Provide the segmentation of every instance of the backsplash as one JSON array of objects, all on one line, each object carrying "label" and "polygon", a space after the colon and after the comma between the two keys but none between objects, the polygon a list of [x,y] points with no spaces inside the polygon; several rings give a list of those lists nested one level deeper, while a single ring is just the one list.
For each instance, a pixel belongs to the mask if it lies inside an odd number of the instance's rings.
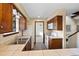
[{"label": "backsplash", "polygon": [[63,38],[64,36],[63,31],[52,31],[47,33],[45,33],[49,36],[58,37]]},{"label": "backsplash", "polygon": [[3,37],[3,34],[0,34],[0,45],[4,45],[9,44],[15,42],[16,39],[19,34],[10,35],[10,36]]},{"label": "backsplash", "polygon": [[27,29],[27,31],[26,29],[23,33],[23,35],[32,35],[32,31],[33,29],[31,25],[29,25]]}]

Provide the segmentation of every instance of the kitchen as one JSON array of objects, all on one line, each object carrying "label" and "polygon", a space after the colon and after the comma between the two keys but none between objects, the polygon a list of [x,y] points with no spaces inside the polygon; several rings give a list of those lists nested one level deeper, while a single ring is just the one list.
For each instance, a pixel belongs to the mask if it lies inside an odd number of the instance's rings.
[{"label": "kitchen", "polygon": [[[48,50],[32,50],[34,47],[34,43],[35,39],[34,34],[35,36],[34,32],[35,33],[34,31],[35,27],[35,21],[39,21],[37,20],[33,20],[33,21],[27,16],[29,15],[25,16],[25,12],[22,11],[22,7],[18,4],[11,4],[7,3],[9,4],[0,4],[0,8],[3,8],[1,9],[0,10],[1,10],[3,14],[0,15],[0,49],[1,47],[0,52],[1,52],[0,55],[44,55],[42,56],[46,55],[72,55],[72,51],[73,52],[74,52],[73,54],[76,54],[76,52],[73,51],[79,51],[75,49],[71,49],[71,51],[67,49],[63,49],[66,48],[66,44],[65,31],[65,23],[66,11],[63,9],[58,9],[54,11],[53,15],[49,18],[45,19],[47,20],[42,20],[40,21],[44,21],[44,26],[45,26],[44,30],[45,36],[45,41],[44,43],[47,49]],[[5,13],[6,9],[10,9],[10,10],[6,12],[6,15]],[[63,54],[65,51],[69,51],[65,54]],[[5,15],[4,16],[4,17],[1,16]],[[7,16],[8,15],[10,16]],[[61,53],[62,51],[62,54]]]}]

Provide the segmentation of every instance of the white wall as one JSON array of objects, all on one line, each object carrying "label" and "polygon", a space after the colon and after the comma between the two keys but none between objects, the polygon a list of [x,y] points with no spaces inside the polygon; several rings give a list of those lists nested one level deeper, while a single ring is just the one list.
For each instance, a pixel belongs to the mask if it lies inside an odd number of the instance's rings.
[{"label": "white wall", "polygon": [[66,25],[71,25],[71,32],[67,32],[66,34],[70,34],[69,35],[75,32],[76,32],[76,24],[75,20],[68,16],[66,16]]},{"label": "white wall", "polygon": [[[69,25],[70,23],[71,27],[71,32],[66,32],[69,34],[71,34],[75,32],[77,27],[78,24],[79,26],[79,19],[71,19],[71,18],[67,16],[66,19],[66,24]],[[79,33],[77,33],[77,34],[70,38],[70,42],[68,43],[70,43],[69,47],[73,48],[77,47],[75,48],[79,48]]]},{"label": "white wall", "polygon": [[[79,48],[79,33],[77,33],[77,48]],[[77,25],[79,25],[79,19],[77,19],[76,22]]]},{"label": "white wall", "polygon": [[77,34],[73,35],[73,36],[69,38],[68,45],[69,48],[77,48]]},{"label": "white wall", "polygon": [[77,48],[79,48],[79,33],[77,33]]},{"label": "white wall", "polygon": [[[76,25],[77,25],[75,21],[75,20],[68,16],[66,16],[66,25],[71,25],[71,31],[70,32],[66,32],[67,36],[68,36],[74,33],[75,31],[76,33]],[[72,48],[76,48],[77,46],[77,35],[73,35],[75,36],[70,37],[68,41],[67,47]]]},{"label": "white wall", "polygon": [[15,41],[18,35],[19,37],[19,34],[10,35],[10,36],[3,37],[3,34],[0,34],[0,45],[5,45],[15,42]]}]

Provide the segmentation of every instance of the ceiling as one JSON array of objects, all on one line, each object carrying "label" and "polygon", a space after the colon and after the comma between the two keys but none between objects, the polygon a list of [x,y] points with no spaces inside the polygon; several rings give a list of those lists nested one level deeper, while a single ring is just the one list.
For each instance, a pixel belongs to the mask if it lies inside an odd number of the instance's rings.
[{"label": "ceiling", "polygon": [[79,11],[79,3],[23,3],[21,4],[27,12],[28,15],[32,18],[47,18],[51,16],[53,15],[51,14],[53,14],[55,10],[64,8],[66,10],[67,14],[67,15],[71,15],[73,13],[77,11]]}]

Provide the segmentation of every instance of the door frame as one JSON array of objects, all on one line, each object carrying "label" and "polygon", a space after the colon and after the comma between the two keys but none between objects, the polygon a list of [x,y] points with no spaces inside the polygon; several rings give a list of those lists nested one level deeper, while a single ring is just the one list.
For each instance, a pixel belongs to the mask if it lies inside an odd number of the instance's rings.
[{"label": "door frame", "polygon": [[34,44],[36,44],[36,23],[42,22],[43,24],[43,43],[45,43],[45,41],[44,36],[45,38],[44,33],[44,21],[35,21],[35,32],[34,30],[35,36],[34,34],[35,39]]}]

